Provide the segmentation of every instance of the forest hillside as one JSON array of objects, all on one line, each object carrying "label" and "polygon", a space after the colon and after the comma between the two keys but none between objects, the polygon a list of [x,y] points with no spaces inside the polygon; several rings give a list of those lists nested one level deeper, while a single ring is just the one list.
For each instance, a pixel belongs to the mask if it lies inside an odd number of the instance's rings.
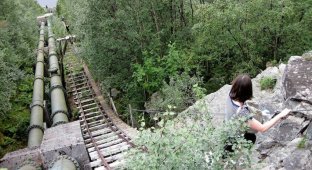
[{"label": "forest hillside", "polygon": [[36,50],[38,39],[38,27],[36,21],[36,17],[44,12],[42,8],[33,0],[18,0],[14,1],[8,0],[1,0],[0,3],[0,158],[7,152],[22,148],[27,144],[27,132],[26,130],[29,124],[29,119],[30,115],[29,106],[32,97],[33,75],[33,65],[36,55]]},{"label": "forest hillside", "polygon": [[311,0],[293,0],[275,1],[259,0],[244,1],[222,0],[181,0],[143,1],[139,0],[131,1],[103,1],[91,0],[87,1],[59,0],[56,11],[59,17],[64,17],[70,28],[71,32],[79,37],[81,57],[87,62],[96,80],[100,81],[104,91],[114,91],[114,98],[117,108],[123,119],[129,122],[130,118],[128,106],[130,103],[132,108],[145,111],[142,117],[142,111],[134,111],[135,125],[138,126],[140,120],[144,119],[148,126],[154,125],[152,118],[155,113],[167,110],[169,105],[175,106],[174,111],[182,111],[204,95],[215,91],[225,84],[229,83],[238,73],[248,73],[253,77],[268,66],[273,66],[287,61],[290,56],[301,54],[311,49],[312,39],[311,32],[312,19]]},{"label": "forest hillside", "polygon": [[[221,126],[216,130],[214,124],[218,123],[210,110],[204,110],[205,116],[198,114],[185,115],[183,111],[196,104],[220,92],[219,89],[226,91],[234,77],[241,73],[246,73],[257,80],[257,75],[268,68],[282,69],[276,66],[292,61],[289,56],[300,55],[312,49],[312,0],[251,0],[247,1],[235,0],[126,0],[110,0],[106,1],[96,0],[59,0],[52,20],[53,30],[56,38],[64,37],[69,33],[76,36],[77,54],[89,67],[93,77],[100,85],[103,95],[110,94],[115,102],[119,115],[125,122],[140,130],[140,135],[136,142],[143,147],[128,153],[133,155],[127,165],[129,169],[145,169],[148,165],[152,169],[166,168],[170,169],[227,168],[234,168],[238,165],[249,166],[254,155],[248,142],[240,138],[237,146],[241,152],[236,152],[228,159],[221,154],[225,147],[218,141],[227,139],[229,130],[237,130],[242,122],[233,122],[233,124]],[[35,18],[45,12],[34,0],[0,0],[0,158],[6,153],[26,146],[27,130],[29,123],[29,106],[31,102],[34,78],[34,67],[39,31]],[[276,147],[278,152],[286,146],[294,147],[291,142],[296,139],[295,144],[304,143],[292,150],[287,150],[287,154],[306,147],[306,136],[297,137],[298,132],[285,143],[276,142],[275,137],[267,138],[262,136],[265,141],[263,145],[257,143],[257,147],[268,146],[266,152]],[[307,132],[307,119],[300,117],[293,120],[302,121],[298,129]],[[275,87],[276,79],[263,80],[264,86]],[[278,156],[277,155],[260,152],[264,159]],[[140,152],[149,146],[150,155]],[[289,164],[275,164],[271,166],[280,168]],[[70,27],[66,33],[62,21]],[[175,121],[178,116],[185,118],[180,122]],[[278,160],[288,160],[287,156]],[[302,156],[311,156],[310,152]],[[189,124],[189,119],[195,122]],[[207,141],[210,145],[204,145]],[[209,108],[214,109],[212,104]],[[241,153],[246,156],[242,158]]]}]

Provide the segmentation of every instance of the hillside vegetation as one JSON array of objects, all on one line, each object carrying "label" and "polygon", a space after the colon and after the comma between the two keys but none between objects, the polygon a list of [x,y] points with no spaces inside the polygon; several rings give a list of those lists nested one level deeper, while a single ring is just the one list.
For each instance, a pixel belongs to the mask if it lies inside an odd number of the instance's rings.
[{"label": "hillside vegetation", "polygon": [[[87,1],[81,0],[59,0],[57,7],[57,12],[60,17],[64,16],[70,26],[71,32],[79,37],[81,55],[90,67],[96,79],[103,85],[104,89],[114,88],[121,92],[117,97],[116,104],[124,119],[129,119],[128,103],[135,109],[166,110],[169,104],[175,106],[175,111],[183,110],[192,104],[202,95],[216,90],[223,85],[230,82],[238,73],[248,73],[254,76],[268,65],[274,65],[287,60],[290,55],[301,54],[305,51],[310,49],[312,44],[312,16],[311,0],[278,0],[274,1],[260,0],[241,1],[235,0],[137,0],[129,1],[123,0],[117,1],[113,0],[105,1],[91,0]],[[142,113],[135,112],[135,120],[142,120]],[[144,119],[152,124],[149,114],[145,114]]]},{"label": "hillside vegetation", "polygon": [[1,0],[0,3],[0,79],[0,158],[7,152],[22,148],[26,146],[27,138],[27,134],[26,130],[29,124],[29,119],[30,115],[29,106],[31,103],[32,93],[33,77],[34,77],[32,68],[36,54],[36,50],[39,36],[38,27],[36,21],[37,16],[43,13],[43,9],[33,0],[18,0],[14,1],[8,0]]}]

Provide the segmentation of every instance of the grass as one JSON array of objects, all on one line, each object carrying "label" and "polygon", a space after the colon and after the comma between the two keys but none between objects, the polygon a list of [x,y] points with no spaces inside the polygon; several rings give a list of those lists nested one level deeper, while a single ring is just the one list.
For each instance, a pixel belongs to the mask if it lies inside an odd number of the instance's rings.
[{"label": "grass", "polygon": [[300,141],[297,146],[298,149],[304,149],[306,146],[306,142],[307,140],[305,135]]},{"label": "grass", "polygon": [[263,77],[262,79],[261,77],[260,84],[261,90],[265,90],[272,89],[274,88],[277,80],[275,79],[277,78],[269,77]]}]

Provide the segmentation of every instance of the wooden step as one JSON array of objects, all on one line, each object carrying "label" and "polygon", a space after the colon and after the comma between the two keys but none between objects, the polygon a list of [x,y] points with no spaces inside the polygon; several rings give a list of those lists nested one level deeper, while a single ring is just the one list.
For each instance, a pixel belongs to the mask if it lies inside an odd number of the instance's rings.
[{"label": "wooden step", "polygon": [[[125,142],[103,149],[100,150],[101,154],[105,157],[108,156],[112,156],[118,153],[128,150],[131,147]],[[97,152],[96,151],[94,152],[89,153],[90,158],[91,160],[95,160],[99,158],[99,156]]]},{"label": "wooden step", "polygon": [[[122,133],[119,131],[115,132],[111,132],[104,135],[98,136],[93,138],[96,142],[110,137],[119,134],[117,133]],[[89,138],[90,139],[86,139],[85,142],[87,144],[92,143],[91,139]]]},{"label": "wooden step", "polygon": [[[111,141],[103,144],[99,144],[99,142],[97,142],[98,146],[99,149],[103,149],[110,146],[118,144],[123,142],[124,140],[120,138],[119,138],[115,140],[113,140]],[[92,147],[87,149],[90,154],[92,152],[97,150],[95,150],[95,147]]]},{"label": "wooden step", "polygon": [[[105,159],[107,162],[111,162],[122,159],[126,154],[126,152],[125,152],[111,156],[105,158]],[[101,161],[102,160],[98,159],[92,162],[90,162],[90,166],[93,168],[96,167],[100,167],[101,165]]]}]

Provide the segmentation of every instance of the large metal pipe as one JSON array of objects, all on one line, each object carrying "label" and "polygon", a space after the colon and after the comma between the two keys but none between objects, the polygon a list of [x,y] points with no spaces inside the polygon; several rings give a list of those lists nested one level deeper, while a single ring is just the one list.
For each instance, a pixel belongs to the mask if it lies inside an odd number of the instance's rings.
[{"label": "large metal pipe", "polygon": [[78,162],[73,158],[69,156],[65,155],[60,155],[62,156],[58,156],[52,163],[48,169],[51,170],[79,170],[80,168]]},{"label": "large metal pipe", "polygon": [[49,41],[49,70],[51,77],[50,87],[51,105],[51,117],[53,120],[53,125],[51,126],[56,126],[60,124],[67,123],[68,121],[68,111],[65,98],[65,91],[63,87],[60,75],[59,62],[57,56],[55,45],[55,41],[52,29],[51,21],[48,18],[48,28],[49,38],[48,43]]},{"label": "large metal pipe", "polygon": [[31,165],[25,165],[20,168],[17,170],[39,170],[37,168]]},{"label": "large metal pipe", "polygon": [[43,114],[44,108],[43,110],[44,89],[44,56],[43,52],[44,44],[44,27],[45,23],[43,21],[41,24],[40,31],[40,35],[38,48],[37,59],[36,67],[34,84],[32,102],[31,107],[30,105],[31,110],[31,114],[30,125],[28,128],[29,135],[28,138],[28,147],[31,147],[40,146],[43,136],[44,129],[43,126]]},{"label": "large metal pipe", "polygon": [[29,160],[23,163],[18,167],[15,169],[20,170],[40,170],[42,169],[41,165],[40,165],[33,161]]}]

